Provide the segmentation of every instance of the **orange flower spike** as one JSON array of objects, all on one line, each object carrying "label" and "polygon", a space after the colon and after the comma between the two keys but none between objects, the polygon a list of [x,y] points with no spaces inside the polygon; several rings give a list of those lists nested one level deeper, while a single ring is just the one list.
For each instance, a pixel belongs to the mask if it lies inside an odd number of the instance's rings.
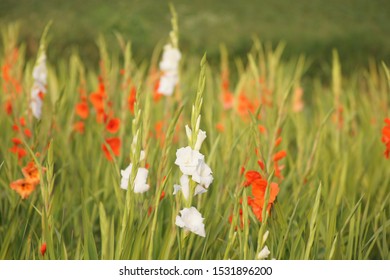
[{"label": "orange flower spike", "polygon": [[283,150],[278,152],[274,155],[273,160],[274,161],[278,161],[286,157],[287,154],[286,151]]},{"label": "orange flower spike", "polygon": [[85,119],[88,117],[89,113],[89,108],[87,102],[82,101],[76,105],[76,113],[80,118]]},{"label": "orange flower spike", "polygon": [[118,118],[114,118],[110,120],[109,121],[106,126],[106,130],[111,133],[115,133],[119,130],[120,126],[120,119]]},{"label": "orange flower spike", "polygon": [[26,199],[35,189],[36,188],[36,184],[33,182],[25,178],[21,179],[19,179],[15,181],[10,184],[11,189],[15,190],[21,197],[22,199]]}]

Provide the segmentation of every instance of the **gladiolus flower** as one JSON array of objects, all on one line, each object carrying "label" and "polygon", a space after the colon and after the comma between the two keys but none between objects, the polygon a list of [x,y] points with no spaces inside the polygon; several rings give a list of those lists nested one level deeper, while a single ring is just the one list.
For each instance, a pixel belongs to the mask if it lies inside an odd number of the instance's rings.
[{"label": "gladiolus flower", "polygon": [[198,151],[190,149],[192,148],[188,146],[187,147],[178,149],[176,153],[176,159],[175,164],[178,165],[182,173],[186,175],[192,175],[196,172],[196,168],[198,167],[199,160],[205,161],[204,160],[204,156]]},{"label": "gladiolus flower", "polygon": [[185,199],[187,200],[189,197],[190,188],[189,185],[189,177],[186,175],[182,175],[180,179],[180,185],[175,184],[174,186],[174,190],[173,195],[175,195],[181,190]]},{"label": "gladiolus flower", "polygon": [[279,161],[285,157],[286,157],[287,153],[285,151],[282,151],[278,152],[274,155],[273,160],[274,161]]},{"label": "gladiolus flower", "polygon": [[385,144],[386,148],[384,154],[387,159],[389,159],[390,157],[390,118],[387,118],[384,120],[386,124],[383,128],[382,131],[382,139],[381,139],[384,144]]},{"label": "gladiolus flower", "polygon": [[83,101],[76,105],[76,113],[80,118],[85,119],[88,117],[89,113],[89,108],[87,102]]},{"label": "gladiolus flower", "polygon": [[270,252],[267,246],[264,246],[264,247],[259,253],[257,256],[257,259],[262,260],[267,259],[270,253]]},{"label": "gladiolus flower", "polygon": [[41,246],[40,251],[42,256],[44,256],[46,252],[46,247],[47,247],[46,243],[43,243]]},{"label": "gladiolus flower", "polygon": [[108,138],[106,139],[104,144],[102,144],[102,148],[107,159],[110,161],[112,160],[112,157],[107,145],[110,146],[110,147],[112,151],[115,156],[119,156],[120,155],[120,151],[121,141],[118,137],[113,137],[115,138]]},{"label": "gladiolus flower", "polygon": [[199,184],[205,188],[208,188],[212,182],[213,180],[212,171],[210,167],[202,160],[199,160],[195,171],[192,176],[193,181],[197,182]]},{"label": "gladiolus flower", "polygon": [[40,119],[41,117],[43,101],[43,97],[46,92],[47,77],[46,58],[45,53],[41,53],[38,58],[37,62],[33,70],[33,77],[34,81],[33,86],[31,92],[31,101],[30,105],[33,114],[35,118]]},{"label": "gladiolus flower", "polygon": [[204,218],[203,219],[200,213],[195,207],[190,207],[192,208],[184,208],[184,209],[180,211],[180,216],[176,216],[176,220],[175,224],[180,227],[190,231],[200,236],[205,237],[205,227],[203,222]]},{"label": "gladiolus flower", "polygon": [[[144,168],[138,168],[134,183],[134,193],[143,193],[149,190],[150,186],[147,184],[148,170]],[[127,190],[128,188],[129,180],[131,175],[132,167],[132,163],[130,163],[130,164],[125,170],[121,170],[121,174],[122,178],[121,181],[121,188]]]},{"label": "gladiolus flower", "polygon": [[175,87],[179,81],[178,70],[179,62],[181,58],[181,54],[179,50],[173,47],[169,44],[164,46],[164,50],[162,60],[159,65],[161,71],[163,71],[163,74],[160,79],[157,92],[164,95],[169,96],[173,94]]},{"label": "gladiolus flower", "polygon": [[107,131],[111,133],[115,133],[119,130],[120,124],[120,119],[116,118],[114,118],[110,120],[106,126]]},{"label": "gladiolus flower", "polygon": [[21,179],[19,179],[15,181],[10,184],[11,189],[15,190],[21,197],[22,199],[26,199],[35,189],[36,188],[36,184],[30,180],[25,178]]}]

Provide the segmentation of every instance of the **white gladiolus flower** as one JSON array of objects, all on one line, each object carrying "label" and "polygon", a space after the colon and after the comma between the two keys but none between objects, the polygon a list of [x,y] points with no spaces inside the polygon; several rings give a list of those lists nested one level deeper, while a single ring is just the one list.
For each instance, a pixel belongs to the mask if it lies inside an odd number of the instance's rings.
[{"label": "white gladiolus flower", "polygon": [[[195,145],[194,150],[199,151],[201,147],[202,143],[203,143],[207,136],[206,137],[206,132],[199,129],[196,142]],[[189,141],[191,141],[192,137],[192,131],[189,127],[188,125],[185,126],[186,132],[186,134]]]},{"label": "white gladiolus flower", "polygon": [[201,130],[199,130],[197,137],[197,138],[194,149],[195,150],[199,151],[203,142],[206,139],[207,135],[206,137],[206,132]]},{"label": "white gladiolus flower", "polygon": [[267,258],[268,258],[268,257],[270,253],[270,252],[267,246],[264,246],[264,247],[259,253],[257,257],[258,259],[263,260]]},{"label": "white gladiolus flower", "polygon": [[31,91],[31,99],[30,106],[33,114],[35,118],[40,119],[42,111],[43,99],[44,94],[46,94],[47,74],[46,61],[46,57],[43,52],[39,57],[32,74],[34,81]]},{"label": "white gladiolus flower", "polygon": [[163,71],[163,75],[161,76],[158,90],[158,93],[168,96],[170,96],[173,94],[175,87],[179,81],[179,73],[178,75],[179,62],[181,58],[181,54],[179,50],[173,47],[168,43],[164,48],[164,53],[163,51],[162,59],[159,65],[161,71]]},{"label": "white gladiolus flower", "polygon": [[181,54],[179,50],[171,46],[173,45],[169,44],[168,44],[164,46],[164,51],[163,53],[162,60],[159,65],[160,69],[161,70],[165,72],[172,71],[177,71],[178,69],[179,62],[181,58]]},{"label": "white gladiolus flower", "polygon": [[157,92],[161,94],[166,96],[170,96],[173,94],[175,87],[178,82],[178,75],[175,73],[168,72],[163,74],[165,75],[161,76],[159,86]]},{"label": "white gladiolus flower", "polygon": [[204,218],[203,219],[200,213],[195,207],[190,207],[192,208],[184,208],[184,209],[180,211],[181,216],[176,216],[176,220],[175,224],[180,227],[190,231],[203,237],[205,237],[205,227],[203,222]]},{"label": "white gladiolus flower", "polygon": [[[148,170],[144,168],[139,168],[137,172],[137,173],[134,184],[134,192],[137,193],[142,193],[148,191],[150,187],[146,182],[147,182],[148,172]],[[121,180],[121,188],[127,190],[129,181],[131,175],[132,163],[130,163],[130,164],[125,170],[121,170],[122,179]]]},{"label": "white gladiolus flower", "polygon": [[213,179],[211,168],[203,161],[205,160],[199,160],[195,171],[192,175],[192,179],[203,187],[208,188],[211,183],[212,183]]},{"label": "white gladiolus flower", "polygon": [[178,165],[182,173],[186,175],[193,175],[197,168],[199,160],[205,161],[204,160],[204,156],[198,151],[192,150],[191,147],[187,146],[188,147],[178,149],[176,153],[176,157],[175,164]]},{"label": "white gladiolus flower", "polygon": [[174,187],[174,193],[172,194],[176,195],[178,191],[180,191],[181,190],[185,199],[187,200],[189,197],[190,188],[189,185],[189,177],[186,175],[182,175],[180,179],[180,185],[175,184]]}]

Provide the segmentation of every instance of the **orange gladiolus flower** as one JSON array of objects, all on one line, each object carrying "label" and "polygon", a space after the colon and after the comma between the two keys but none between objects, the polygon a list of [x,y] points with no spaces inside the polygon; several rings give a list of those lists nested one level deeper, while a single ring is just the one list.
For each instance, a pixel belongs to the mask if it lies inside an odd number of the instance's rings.
[{"label": "orange gladiolus flower", "polygon": [[119,130],[120,126],[120,119],[116,118],[111,119],[107,124],[106,127],[107,131],[111,133],[115,133]]},{"label": "orange gladiolus flower", "polygon": [[390,157],[390,118],[387,118],[383,121],[387,124],[383,127],[382,132],[382,139],[381,139],[384,144],[385,144],[386,148],[384,154],[387,159],[389,159]]},{"label": "orange gladiolus flower", "polygon": [[107,146],[108,146],[111,148],[112,152],[115,156],[119,156],[120,155],[120,151],[121,141],[118,137],[113,137],[115,138],[108,138],[106,139],[104,144],[102,144],[102,148],[107,159],[110,161],[113,159],[109,150]]},{"label": "orange gladiolus flower", "polygon": [[[254,214],[261,223],[262,219],[262,213],[265,201],[265,196],[268,183],[266,179],[262,178],[261,174],[256,171],[248,171],[245,176],[247,180],[245,184],[247,186],[252,185],[252,193],[253,197],[248,197],[248,205],[250,205]],[[278,184],[274,183],[270,183],[270,195],[269,200],[267,206],[267,211],[269,212],[279,192]]]},{"label": "orange gladiolus flower", "polygon": [[36,188],[36,184],[29,180],[25,178],[21,179],[19,179],[15,181],[10,184],[11,189],[15,190],[21,197],[22,199],[26,199],[35,189]]},{"label": "orange gladiolus flower", "polygon": [[284,156],[285,158],[287,154],[286,151],[282,150],[284,151],[280,151],[275,154],[273,158],[273,161],[278,161],[284,158]]},{"label": "orange gladiolus flower", "polygon": [[[37,167],[34,162],[35,161],[30,161],[26,166],[22,168],[22,172],[25,178],[26,179],[30,182],[34,184],[39,184],[40,180],[40,176],[39,171]],[[44,168],[43,170],[45,170]]]},{"label": "orange gladiolus flower", "polygon": [[89,113],[89,108],[87,102],[83,101],[76,105],[76,113],[80,118],[85,119],[88,117]]},{"label": "orange gladiolus flower", "polygon": [[223,105],[224,109],[229,109],[233,108],[234,104],[234,98],[233,94],[227,91],[223,93]]},{"label": "orange gladiolus flower", "polygon": [[42,256],[44,256],[46,252],[46,247],[47,247],[46,243],[43,243],[41,246],[40,251]]},{"label": "orange gladiolus flower", "polygon": [[136,88],[137,87],[133,86],[132,87],[129,94],[128,101],[128,106],[129,110],[133,115],[134,113],[134,105],[136,101]]},{"label": "orange gladiolus flower", "polygon": [[[37,167],[34,162],[35,161],[30,161],[26,166],[22,168],[22,172],[24,176],[24,178],[16,180],[10,184],[11,189],[15,190],[21,197],[22,199],[26,199],[35,189],[36,187],[40,182],[40,176],[39,171]],[[45,168],[41,171],[45,171],[46,169]]]}]

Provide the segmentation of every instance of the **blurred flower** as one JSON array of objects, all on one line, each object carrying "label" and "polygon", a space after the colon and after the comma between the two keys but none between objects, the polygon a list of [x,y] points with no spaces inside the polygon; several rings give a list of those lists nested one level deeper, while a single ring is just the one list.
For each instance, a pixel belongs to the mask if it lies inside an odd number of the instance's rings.
[{"label": "blurred flower", "polygon": [[108,148],[107,145],[110,147],[114,155],[119,156],[120,154],[120,150],[121,142],[120,138],[116,137],[112,137],[114,138],[106,138],[104,144],[102,144],[102,148],[107,159],[111,161],[112,159],[111,153]]},{"label": "blurred flower", "polygon": [[47,247],[46,243],[43,243],[41,246],[40,251],[42,256],[44,256],[46,252],[46,247]]},{"label": "blurred flower", "polygon": [[115,133],[119,130],[120,126],[120,119],[118,118],[113,118],[109,120],[106,126],[106,130],[111,133]]},{"label": "blurred flower", "polygon": [[164,95],[169,96],[173,94],[175,87],[179,80],[178,70],[179,64],[181,58],[181,54],[179,50],[175,48],[170,44],[164,45],[164,50],[161,61],[159,65],[160,69],[163,73],[160,79],[158,86],[157,92]]},{"label": "blurred flower", "polygon": [[26,199],[35,189],[36,188],[36,184],[29,180],[25,178],[21,179],[19,179],[13,182],[11,182],[10,187],[10,188],[14,190],[20,195],[22,199]]},{"label": "blurred flower", "polygon": [[385,144],[386,148],[384,154],[387,159],[389,159],[390,157],[390,118],[387,118],[383,121],[387,124],[383,127],[382,132],[382,139],[381,139],[384,144]]},{"label": "blurred flower", "polygon": [[205,227],[203,222],[204,218],[203,219],[199,211],[194,207],[189,207],[191,208],[184,208],[184,209],[180,211],[180,216],[176,216],[176,220],[175,224],[180,227],[190,231],[200,236],[205,237]]},{"label": "blurred flower", "polygon": [[[143,193],[149,190],[150,186],[147,184],[148,170],[145,168],[138,168],[134,183],[134,193]],[[130,163],[128,167],[124,170],[121,170],[121,177],[122,175],[121,184],[121,188],[127,190],[131,174],[132,167],[132,163]]]},{"label": "blurred flower", "polygon": [[181,58],[181,54],[179,50],[175,48],[170,44],[168,44],[164,46],[164,51],[162,56],[162,60],[159,65],[160,69],[164,72],[168,72],[173,71],[177,72],[178,70],[178,66]]},{"label": "blurred flower", "polygon": [[89,114],[89,110],[88,103],[86,101],[82,101],[76,105],[76,113],[80,118],[85,119],[87,118]]},{"label": "blurred flower", "polygon": [[47,78],[46,57],[45,52],[41,52],[39,56],[36,64],[34,68],[32,73],[34,81],[31,92],[31,100],[30,105],[33,114],[35,118],[40,119],[41,117],[43,101],[43,98],[46,93]]}]

